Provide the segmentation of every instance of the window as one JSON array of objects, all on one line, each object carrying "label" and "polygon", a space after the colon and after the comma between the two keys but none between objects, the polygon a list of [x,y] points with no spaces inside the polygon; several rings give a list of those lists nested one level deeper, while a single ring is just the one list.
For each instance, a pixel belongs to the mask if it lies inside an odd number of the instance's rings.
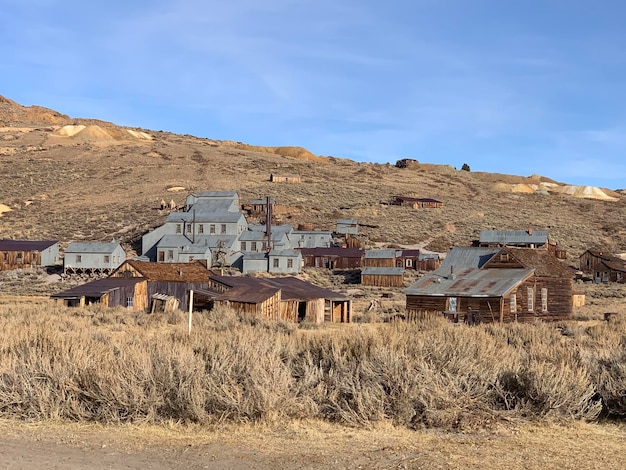
[{"label": "window", "polygon": [[532,287],[528,287],[527,290],[527,297],[528,303],[527,308],[529,312],[535,311],[534,310],[534,292]]},{"label": "window", "polygon": [[448,298],[448,311],[451,312],[456,312],[457,310],[457,298],[455,297],[452,297]]},{"label": "window", "polygon": [[199,234],[203,234],[204,232],[204,225],[202,224],[201,223],[198,227],[198,232]]},{"label": "window", "polygon": [[241,243],[241,249],[242,251],[246,251],[247,247],[246,243],[247,242],[243,241]]},{"label": "window", "polygon": [[81,263],[82,261],[82,256],[80,255],[76,255],[76,263]]},{"label": "window", "polygon": [[182,232],[182,228],[181,224],[176,224],[176,228],[175,230],[177,234],[181,233]]},{"label": "window", "polygon": [[548,310],[548,292],[547,288],[542,288],[541,291],[541,300],[542,312],[547,312]]},{"label": "window", "polygon": [[164,262],[165,260],[165,253],[163,251],[159,251],[158,254],[158,261],[160,262]]},{"label": "window", "polygon": [[225,224],[221,224],[221,234],[226,234],[227,225]]},{"label": "window", "polygon": [[211,224],[209,228],[209,233],[211,234],[215,234],[215,228],[216,230],[215,224]]},{"label": "window", "polygon": [[267,249],[267,244],[266,242],[262,242],[262,251],[266,251]]},{"label": "window", "polygon": [[500,254],[500,260],[501,262],[505,262],[509,261],[509,257],[508,253],[504,253]]},{"label": "window", "polygon": [[256,251],[257,249],[257,244],[254,240],[252,243],[251,241],[251,251]]},{"label": "window", "polygon": [[4,260],[5,262],[8,261],[8,253],[5,252],[3,255]]},{"label": "window", "polygon": [[517,308],[516,295],[517,294],[513,293],[510,296],[510,313],[515,313],[517,312]]},{"label": "window", "polygon": [[287,262],[287,268],[293,268],[293,259],[288,259]]},{"label": "window", "polygon": [[134,301],[132,297],[127,297],[126,300],[126,304],[127,308],[132,308],[134,305]]},{"label": "window", "polygon": [[191,224],[187,224],[186,228],[186,232],[189,233],[193,232],[192,231],[192,226]]},{"label": "window", "polygon": [[413,265],[413,260],[411,259],[406,259],[405,264],[407,268],[411,268]]},{"label": "window", "polygon": [[23,253],[19,252],[16,256],[17,256],[17,262],[20,263],[22,262],[23,258]]},{"label": "window", "polygon": [[273,266],[274,268],[278,268],[279,266],[279,260],[278,258],[274,258],[273,261]]},{"label": "window", "polygon": [[105,264],[109,264],[110,262],[110,256],[108,255],[104,255],[104,262]]},{"label": "window", "polygon": [[167,250],[167,259],[169,260],[173,260],[174,256],[174,254],[173,250]]}]

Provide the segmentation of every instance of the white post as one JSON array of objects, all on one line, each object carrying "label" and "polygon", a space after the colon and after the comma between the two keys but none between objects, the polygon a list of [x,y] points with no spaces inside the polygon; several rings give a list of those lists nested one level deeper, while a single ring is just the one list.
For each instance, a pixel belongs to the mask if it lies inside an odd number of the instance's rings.
[{"label": "white post", "polygon": [[192,323],[192,319],[193,299],[193,290],[190,290],[189,295],[189,302],[188,323],[188,335],[192,334],[191,333]]}]

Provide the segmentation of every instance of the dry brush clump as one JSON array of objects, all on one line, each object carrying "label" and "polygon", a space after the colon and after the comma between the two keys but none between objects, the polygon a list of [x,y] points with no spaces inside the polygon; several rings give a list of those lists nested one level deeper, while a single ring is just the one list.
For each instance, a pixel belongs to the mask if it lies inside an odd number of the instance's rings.
[{"label": "dry brush clump", "polygon": [[241,317],[226,309],[195,315],[192,335],[186,335],[186,314],[157,315],[133,314],[121,309],[92,309],[85,312],[44,304],[0,304],[0,416],[24,419],[61,419],[112,422],[251,422],[296,419],[321,419],[353,426],[367,426],[384,420],[407,428],[432,427],[455,429],[482,426],[509,419],[594,420],[603,415],[619,417],[626,413],[623,391],[626,385],[626,321],[617,318],[585,328],[569,328],[546,324],[467,327],[436,321],[412,324],[405,323],[350,325],[301,329],[292,324],[274,323],[254,317]]}]

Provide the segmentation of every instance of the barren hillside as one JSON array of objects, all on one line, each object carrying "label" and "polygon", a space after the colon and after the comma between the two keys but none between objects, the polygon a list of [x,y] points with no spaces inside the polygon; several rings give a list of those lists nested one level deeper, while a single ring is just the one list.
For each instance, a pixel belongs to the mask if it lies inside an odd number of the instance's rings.
[{"label": "barren hillside", "polygon": [[[160,199],[182,201],[189,191],[238,189],[243,201],[271,194],[285,208],[280,217],[288,224],[311,223],[318,229],[332,229],[336,218],[357,218],[363,226],[362,231],[369,241],[408,244],[427,242],[430,249],[444,252],[451,245],[467,245],[483,229],[523,229],[529,227],[548,230],[552,239],[568,249],[572,260],[588,247],[602,248],[618,252],[626,251],[626,198],[620,193],[594,190],[552,190],[554,182],[536,175],[526,177],[461,171],[446,165],[419,164],[401,169],[391,164],[360,163],[335,157],[318,157],[299,147],[262,147],[147,130],[122,128],[109,123],[87,119],[75,119],[45,108],[21,106],[0,96],[0,207],[3,211],[0,216],[0,237],[49,238],[62,240],[63,246],[72,240],[108,240],[115,237],[130,245],[151,227],[161,224],[166,214],[158,209]],[[444,202],[444,209],[416,210],[386,204],[392,195],[407,195],[438,199]],[[302,183],[289,184],[268,182],[271,173],[279,175],[300,175]],[[594,200],[597,191],[610,197]]]}]

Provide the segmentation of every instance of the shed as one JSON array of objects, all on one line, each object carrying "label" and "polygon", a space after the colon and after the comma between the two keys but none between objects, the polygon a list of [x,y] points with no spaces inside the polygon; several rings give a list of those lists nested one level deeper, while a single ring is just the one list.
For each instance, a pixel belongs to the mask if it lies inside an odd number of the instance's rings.
[{"label": "shed", "polygon": [[366,267],[396,267],[396,250],[392,249],[374,249],[372,250],[366,250],[364,254],[364,261],[363,265]]},{"label": "shed", "polygon": [[361,273],[361,284],[367,286],[390,287],[404,287],[404,268],[400,267],[365,267]]},{"label": "shed", "polygon": [[0,242],[0,271],[36,267],[44,267],[56,265],[60,262],[58,241],[47,240],[41,241],[1,239]]},{"label": "shed", "polygon": [[354,219],[337,219],[336,224],[336,228],[335,233],[344,235],[346,234],[357,235],[358,233],[358,221]]},{"label": "shed", "polygon": [[610,282],[622,283],[626,282],[626,261],[610,253],[604,251],[586,250],[579,258],[579,267],[582,272],[591,276],[595,283]]},{"label": "shed", "polygon": [[107,307],[126,307],[134,311],[144,311],[147,307],[148,303],[147,288],[147,283],[146,279],[141,277],[129,278],[112,278],[111,277],[93,281],[67,290],[51,296],[55,301],[60,302],[67,306],[76,307],[82,307],[93,304],[100,304]]}]

